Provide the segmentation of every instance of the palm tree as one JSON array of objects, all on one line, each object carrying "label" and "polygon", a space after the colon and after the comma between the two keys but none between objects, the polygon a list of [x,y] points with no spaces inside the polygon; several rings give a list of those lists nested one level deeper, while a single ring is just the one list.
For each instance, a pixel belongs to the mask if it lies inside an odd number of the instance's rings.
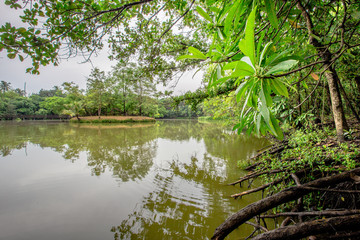
[{"label": "palm tree", "polygon": [[0,83],[0,89],[2,93],[4,93],[10,90],[11,89],[10,85],[11,85],[10,83],[2,80]]}]

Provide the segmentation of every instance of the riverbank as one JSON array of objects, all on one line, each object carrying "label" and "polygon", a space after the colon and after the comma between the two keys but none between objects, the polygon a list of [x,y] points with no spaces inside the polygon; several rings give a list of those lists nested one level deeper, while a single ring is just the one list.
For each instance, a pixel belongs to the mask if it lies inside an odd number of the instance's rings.
[{"label": "riverbank", "polygon": [[85,117],[80,117],[78,118],[74,117],[70,119],[70,122],[85,123],[126,123],[145,122],[153,122],[157,121],[153,118],[141,116],[92,116],[83,116]]},{"label": "riverbank", "polygon": [[[249,173],[229,185],[241,184],[247,181],[250,188],[253,180],[260,177],[263,181],[263,185],[231,195],[234,199],[245,197],[250,194],[262,192],[263,199],[247,206],[228,218],[215,232],[213,239],[221,239],[234,229],[253,218],[256,222],[253,234],[248,238],[257,239],[282,239],[281,235],[296,239],[310,237],[314,239],[327,239],[335,236],[342,240],[341,236],[356,240],[360,235],[358,228],[360,221],[360,159],[360,126],[355,121],[351,126],[351,130],[346,133],[347,141],[340,143],[336,141],[336,134],[333,129],[326,127],[322,128],[316,127],[291,132],[284,141],[278,142],[257,154],[249,160],[247,166],[243,163],[241,164]],[[266,222],[270,219],[275,219],[275,230],[267,229]]]}]

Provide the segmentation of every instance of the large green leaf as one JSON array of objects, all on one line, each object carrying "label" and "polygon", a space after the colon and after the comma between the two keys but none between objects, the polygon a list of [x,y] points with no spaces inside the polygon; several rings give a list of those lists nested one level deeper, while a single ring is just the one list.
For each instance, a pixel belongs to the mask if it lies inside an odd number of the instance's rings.
[{"label": "large green leaf", "polygon": [[254,73],[255,72],[255,68],[251,61],[249,57],[245,56],[240,59],[240,60],[246,63],[254,69]]},{"label": "large green leaf", "polygon": [[277,79],[272,79],[270,83],[271,87],[274,91],[276,93],[280,95],[284,96],[288,98],[289,96],[287,89],[284,83],[283,83]]},{"label": "large green leaf", "polygon": [[271,87],[270,87],[267,79],[263,79],[262,82],[263,80],[262,88],[263,86],[263,90],[265,97],[267,106],[271,106],[273,103],[271,96]]},{"label": "large green leaf", "polygon": [[261,66],[261,64],[265,55],[267,52],[267,51],[272,44],[272,42],[270,42],[266,44],[261,53],[258,65]]},{"label": "large green leaf", "polygon": [[252,76],[254,73],[254,69],[249,65],[246,62],[242,61],[238,61],[236,67],[235,66],[235,71],[230,75],[233,77],[248,76]]},{"label": "large green leaf", "polygon": [[223,70],[226,70],[235,69],[238,62],[239,61],[232,61],[234,62],[230,62],[224,65]]},{"label": "large green leaf", "polygon": [[244,82],[240,84],[238,88],[237,88],[235,92],[236,96],[237,103],[238,101],[239,103],[243,95],[247,89],[247,88],[250,83],[250,81],[244,81]]},{"label": "large green leaf", "polygon": [[236,2],[231,8],[229,11],[229,12],[224,22],[224,31],[226,35],[228,35],[232,25],[233,19],[234,21],[235,14],[239,6],[240,2],[241,1],[236,1]]},{"label": "large green leaf", "polygon": [[262,44],[263,41],[266,33],[264,32],[266,31],[262,31],[260,34],[260,38],[259,36],[257,43],[258,41],[256,48],[256,56],[259,57],[260,55],[260,51]]},{"label": "large green leaf", "polygon": [[271,114],[270,113],[270,118],[276,134],[276,136],[279,140],[283,140],[284,136],[282,131],[279,125],[279,121]]},{"label": "large green leaf", "polygon": [[273,125],[271,118],[271,114],[269,109],[266,104],[266,98],[264,93],[263,88],[261,88],[260,93],[260,98],[259,111],[263,118],[265,122],[268,127],[268,128],[274,135],[278,137],[278,135]]},{"label": "large green leaf", "polygon": [[291,50],[286,50],[280,53],[276,54],[275,53],[271,55],[267,58],[266,65],[269,66],[273,66],[280,62],[279,60],[284,56],[289,53],[290,53]]},{"label": "large green leaf", "polygon": [[270,65],[272,66],[276,65],[281,62],[283,62],[287,60],[294,60],[303,61],[305,60],[301,57],[297,55],[288,55],[290,56],[281,57],[274,59]]},{"label": "large green leaf", "polygon": [[259,109],[260,113],[264,119],[267,125],[271,128],[272,128],[272,124],[270,118],[270,113],[268,108],[266,104],[266,100],[265,95],[263,91],[263,89],[261,89],[260,92],[260,100]]},{"label": "large green leaf", "polygon": [[240,41],[239,43],[239,47],[242,52],[247,56],[249,57],[254,67],[255,65],[255,52],[254,33],[255,21],[256,7],[255,7],[250,14],[247,20],[245,32],[245,38]]},{"label": "large green leaf", "polygon": [[276,16],[275,8],[273,2],[275,1],[269,0],[265,0],[265,7],[270,23],[274,28],[278,28],[278,20]]},{"label": "large green leaf", "polygon": [[265,74],[266,76],[280,72],[283,72],[288,70],[297,64],[299,62],[296,60],[291,59],[289,60],[288,60],[281,62],[273,67]]},{"label": "large green leaf", "polygon": [[258,136],[260,132],[261,122],[262,117],[261,114],[257,114],[256,119],[256,132]]},{"label": "large green leaf", "polygon": [[191,46],[189,48],[188,46],[188,51],[193,54],[193,55],[203,59],[206,59],[207,58],[202,52],[195,48]]},{"label": "large green leaf", "polygon": [[206,59],[206,57],[204,58],[200,56],[190,55],[183,55],[179,56],[176,60],[180,61],[178,60],[191,59],[202,59],[202,60]]},{"label": "large green leaf", "polygon": [[182,55],[177,58],[177,60],[192,59],[200,59],[204,60],[208,58],[202,53],[202,52],[195,48],[190,46],[189,48],[188,46],[188,51],[194,55]]},{"label": "large green leaf", "polygon": [[212,20],[208,13],[200,7],[198,6],[197,5],[196,9],[199,14],[204,18],[211,23],[212,23]]}]

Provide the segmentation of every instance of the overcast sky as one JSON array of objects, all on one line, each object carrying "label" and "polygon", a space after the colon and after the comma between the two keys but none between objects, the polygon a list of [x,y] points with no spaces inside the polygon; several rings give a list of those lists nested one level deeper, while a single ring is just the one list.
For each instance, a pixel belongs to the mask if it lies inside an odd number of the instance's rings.
[{"label": "overcast sky", "polygon": [[[8,59],[6,55],[6,51],[3,50],[0,54],[0,81],[10,82],[12,87],[23,89],[26,81],[26,91],[28,94],[37,92],[41,89],[50,89],[54,86],[59,86],[64,82],[74,82],[84,89],[86,88],[86,77],[90,74],[92,67],[97,67],[106,72],[111,70],[111,66],[117,63],[113,61],[110,61],[107,57],[107,50],[103,50],[97,57],[92,57],[92,63],[80,63],[83,61],[82,57],[77,57],[66,60],[61,60],[59,66],[55,67],[51,65],[40,67],[40,75],[33,75],[25,73],[27,67],[31,67],[31,61],[28,59],[21,63],[17,56],[15,59]],[[180,94],[189,90],[193,91],[200,87],[201,83],[201,73],[199,73],[193,78],[194,72],[187,72],[182,77],[174,89],[166,88],[168,90],[174,90],[176,94]],[[11,10],[8,6],[4,5],[4,1],[0,1],[0,24],[2,25],[7,22],[21,24],[17,16],[17,11]],[[160,90],[164,90],[162,87]]]}]

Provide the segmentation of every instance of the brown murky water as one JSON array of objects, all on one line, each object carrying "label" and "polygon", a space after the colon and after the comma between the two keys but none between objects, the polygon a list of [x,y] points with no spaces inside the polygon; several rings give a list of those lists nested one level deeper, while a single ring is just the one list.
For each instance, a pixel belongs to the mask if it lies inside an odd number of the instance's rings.
[{"label": "brown murky water", "polygon": [[[237,168],[237,161],[253,155],[256,150],[268,144],[267,140],[235,134],[218,125],[176,120],[177,121],[159,121],[154,124],[114,125],[80,125],[58,122],[0,122],[0,240],[83,239],[89,240],[120,239],[209,239],[217,226],[231,214],[246,205],[258,199],[259,195],[247,196],[240,200],[233,200],[229,196],[242,190],[225,185],[246,173]],[[240,239],[252,232],[253,228],[245,226],[231,234],[228,239]]]}]

